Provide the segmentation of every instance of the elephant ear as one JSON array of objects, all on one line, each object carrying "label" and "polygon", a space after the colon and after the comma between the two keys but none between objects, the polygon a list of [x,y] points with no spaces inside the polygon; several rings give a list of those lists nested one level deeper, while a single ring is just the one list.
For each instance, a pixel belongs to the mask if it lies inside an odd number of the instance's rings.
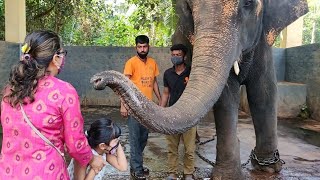
[{"label": "elephant ear", "polygon": [[271,46],[274,42],[276,38],[283,29],[290,24],[308,12],[308,9],[307,0],[264,0],[264,14],[263,21],[267,44]]}]

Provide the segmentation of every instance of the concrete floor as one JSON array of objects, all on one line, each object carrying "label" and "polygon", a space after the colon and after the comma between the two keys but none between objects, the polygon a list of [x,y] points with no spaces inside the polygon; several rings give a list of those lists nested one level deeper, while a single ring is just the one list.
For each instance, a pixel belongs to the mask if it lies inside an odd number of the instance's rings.
[{"label": "concrete floor", "polygon": [[[278,139],[280,158],[287,162],[283,166],[283,170],[277,174],[272,174],[254,171],[249,163],[243,169],[247,179],[254,180],[266,179],[289,180],[313,180],[320,179],[320,122],[310,120],[292,119],[280,119],[278,125]],[[167,151],[164,135],[157,133],[150,133],[148,143],[144,153],[144,163],[151,171],[148,179],[153,180],[165,179],[167,175],[166,159]],[[120,117],[119,109],[112,107],[100,107],[98,108],[83,108],[83,113],[85,120],[85,128],[87,129],[92,121],[102,117],[108,117],[112,119],[121,126],[123,132],[121,138],[122,144],[125,148],[125,152],[129,161],[129,153],[128,130],[126,120]],[[241,161],[244,163],[248,160],[250,152],[255,147],[255,136],[251,118],[245,115],[240,113],[238,128],[238,136],[240,140]],[[209,112],[207,116],[198,124],[198,131],[202,142],[211,139],[215,136],[215,131],[212,112]],[[209,178],[213,167],[209,164],[201,159],[196,154],[196,166],[195,177],[200,180]],[[207,159],[211,161],[215,161],[215,146],[216,142],[215,140],[203,145],[198,146],[199,153]],[[104,179],[130,179],[129,171],[123,172],[119,172],[111,167],[108,176]],[[1,147],[2,134],[0,134],[0,145]],[[179,151],[183,152],[183,148],[181,145]]]},{"label": "concrete floor", "polygon": [[[258,180],[263,179],[270,179],[311,180],[320,179],[320,122],[310,120],[294,119],[280,119],[278,125],[278,140],[280,157],[287,163],[283,165],[283,170],[277,174],[271,174],[262,172],[258,172],[253,170],[250,163],[243,168],[244,173],[248,179]],[[144,152],[144,163],[151,171],[149,178],[153,180],[164,179],[167,175],[166,159],[167,151],[164,135],[157,133],[150,133],[148,143]],[[126,120],[120,117],[119,109],[110,107],[108,108],[83,108],[83,114],[86,120],[85,125],[87,128],[92,121],[101,117],[108,117],[112,119],[121,126],[123,133],[121,140],[125,148],[125,152],[129,161],[129,153],[128,132]],[[251,118],[245,115],[240,113],[238,128],[238,136],[240,140],[241,161],[244,163],[248,160],[250,152],[255,147],[255,136]],[[215,131],[212,112],[209,112],[207,116],[198,124],[198,131],[202,142],[211,139],[215,136]],[[209,164],[196,156],[196,168],[195,177],[198,179],[204,179],[209,178],[213,167]],[[210,161],[215,161],[215,150],[216,141],[215,140],[203,145],[198,146],[199,153]],[[104,179],[130,179],[129,172],[119,172],[110,167],[110,174]],[[179,151],[183,152],[183,148],[181,145]]]}]

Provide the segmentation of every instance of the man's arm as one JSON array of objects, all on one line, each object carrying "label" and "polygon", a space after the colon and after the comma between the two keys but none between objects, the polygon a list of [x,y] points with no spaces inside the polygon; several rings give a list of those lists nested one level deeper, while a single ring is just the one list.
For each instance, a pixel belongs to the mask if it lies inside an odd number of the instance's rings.
[{"label": "man's arm", "polygon": [[[120,110],[120,114],[121,112],[122,117],[126,118],[128,116],[128,112],[126,108],[125,109],[125,104],[121,98],[120,99],[121,105]],[[130,79],[131,77],[131,75],[125,75],[126,77]]]},{"label": "man's arm", "polygon": [[166,107],[168,100],[170,96],[169,92],[169,88],[168,87],[164,87],[162,96],[162,100],[160,105],[163,107]]},{"label": "man's arm", "polygon": [[153,90],[158,100],[158,104],[161,105],[161,97],[158,84],[156,76],[154,79]]}]

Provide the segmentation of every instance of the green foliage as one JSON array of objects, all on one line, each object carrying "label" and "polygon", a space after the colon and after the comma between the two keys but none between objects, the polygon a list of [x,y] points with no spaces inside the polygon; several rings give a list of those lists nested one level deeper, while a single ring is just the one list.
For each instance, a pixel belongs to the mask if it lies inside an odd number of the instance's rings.
[{"label": "green foliage", "polygon": [[60,33],[64,41],[64,44],[73,45],[96,45],[95,40],[101,36],[103,32],[103,28],[105,21],[105,19],[109,14],[110,16],[109,7],[106,5],[104,0],[76,0],[74,8],[72,14],[69,16],[74,16],[64,24],[62,32]]},{"label": "green foliage", "polygon": [[63,30],[64,26],[68,21],[72,20],[73,12],[75,8],[75,4],[81,0],[48,0],[26,0],[26,17],[27,33],[35,30],[42,29],[47,29],[52,30],[59,33]]},{"label": "green foliage", "polygon": [[[27,33],[39,29],[47,29],[52,30],[60,34],[65,44],[70,45],[92,45],[115,46],[133,46],[135,36],[141,34],[145,34],[149,36],[153,46],[170,46],[171,42],[171,37],[174,32],[177,20],[173,6],[176,0],[83,0],[26,0]],[[312,42],[316,43],[320,43],[320,0],[308,0],[310,12],[305,16],[304,20],[303,43],[308,44]],[[0,0],[0,39],[4,40],[5,25],[4,14],[4,0]],[[280,43],[280,38],[278,37],[275,42],[274,46],[279,47]]]},{"label": "green foliage", "polygon": [[5,13],[4,10],[5,12],[4,5],[4,0],[0,0],[0,40],[4,40],[5,36],[5,19],[4,15]]},{"label": "green foliage", "polygon": [[[149,36],[153,46],[169,46],[171,43],[171,39],[177,20],[173,6],[175,0],[79,0],[26,0],[26,15],[27,33],[39,29],[47,29],[52,30],[60,34],[65,44],[72,45],[92,45],[115,46],[134,46],[134,37],[139,34],[145,34]],[[309,13],[304,17],[303,40],[303,44],[320,43],[320,0],[308,0],[309,8]],[[5,33],[4,0],[0,0],[0,40],[4,40]],[[280,38],[278,37],[275,42],[274,46],[280,47]]]},{"label": "green foliage", "polygon": [[[175,28],[174,11],[170,0],[145,0],[147,1],[131,0],[126,1],[124,0],[26,0],[26,15],[27,33],[35,30],[42,29],[52,30],[60,34],[65,44],[70,45],[92,45],[115,46],[134,46],[134,37],[140,34],[145,34],[149,36],[153,46],[166,46],[170,45],[171,37]],[[0,39],[4,39],[5,26],[4,15],[4,0],[0,0]]]},{"label": "green foliage", "polygon": [[300,117],[304,119],[306,119],[310,118],[311,114],[310,110],[306,104],[304,104],[300,106],[300,114],[299,112],[298,117]]},{"label": "green foliage", "polygon": [[[302,44],[320,43],[320,29],[319,31],[320,25],[320,0],[308,0],[308,3],[309,11],[303,18],[304,23],[303,32],[303,40]],[[282,35],[279,35],[276,39],[276,40],[273,46],[276,47],[280,47],[281,38],[280,36]]]},{"label": "green foliage", "polygon": [[[139,1],[135,0],[123,1],[108,0],[110,1],[103,1],[108,3],[100,2],[99,7],[101,8],[96,10],[94,6],[87,6],[89,16],[79,16],[81,17],[85,17],[74,23],[77,24],[78,28],[72,28],[76,35],[68,40],[70,44],[93,45],[116,46],[133,46],[135,37],[140,34],[144,34],[149,35],[152,46],[166,46],[170,45],[171,39],[175,26],[173,19],[174,13],[171,1],[163,0],[157,0]],[[87,28],[82,27],[79,23],[80,21],[83,27],[84,22],[88,23]],[[83,10],[80,8],[77,14],[81,14]],[[83,32],[84,29],[88,29],[87,30]]]},{"label": "green foliage", "polygon": [[145,32],[149,35],[152,44],[156,46],[166,46],[170,45],[171,37],[174,32],[175,26],[177,21],[174,14],[175,14],[173,6],[171,0],[143,0],[145,1],[137,0],[128,0],[129,3],[133,4],[137,7],[135,12],[130,16],[129,21],[133,24],[134,28],[140,31]]},{"label": "green foliage", "polygon": [[281,39],[281,35],[282,34],[278,35],[273,45],[275,47],[280,48]]},{"label": "green foliage", "polygon": [[304,18],[303,40],[303,44],[318,43],[320,43],[320,30],[319,32],[320,24],[320,0],[308,0],[309,12]]}]

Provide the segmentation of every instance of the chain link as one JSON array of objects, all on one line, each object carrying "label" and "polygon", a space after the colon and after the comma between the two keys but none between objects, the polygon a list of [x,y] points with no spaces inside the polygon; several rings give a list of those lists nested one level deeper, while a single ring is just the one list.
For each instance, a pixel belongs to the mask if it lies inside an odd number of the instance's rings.
[{"label": "chain link", "polygon": [[199,146],[200,146],[215,140],[215,137],[214,137],[210,139],[202,142],[199,142],[196,149],[195,153],[197,154],[199,158],[203,160],[205,162],[213,166],[215,166],[215,162],[213,161],[211,161],[200,154],[199,150]]},{"label": "chain link", "polygon": [[[245,163],[241,164],[241,167],[244,168],[249,164],[251,159],[256,160],[259,165],[263,166],[267,166],[269,165],[278,163],[279,161],[283,164],[285,164],[285,161],[281,159],[280,158],[279,152],[277,148],[273,154],[273,157],[262,159],[260,157],[260,160],[254,152],[254,150],[251,151],[251,155],[250,153],[248,160]],[[203,160],[205,162],[213,166],[215,166],[215,162],[208,159],[202,155],[200,154],[199,150],[199,146],[204,145],[207,143],[215,140],[215,138],[214,138],[207,140],[203,142],[198,143],[198,145],[196,151],[195,151],[199,158]]]},{"label": "chain link", "polygon": [[241,164],[241,167],[244,168],[249,164],[251,157],[250,159],[250,155],[248,159],[245,163]]},{"label": "chain link", "polygon": [[285,161],[281,159],[280,158],[280,157],[278,149],[276,149],[273,154],[273,157],[262,159],[260,157],[260,160],[254,152],[254,150],[251,151],[251,153],[249,157],[254,160],[257,161],[258,164],[262,166],[269,166],[269,165],[278,163],[280,160],[281,164],[285,164]]},{"label": "chain link", "polygon": [[[215,140],[214,136],[213,138],[199,143],[198,144],[197,148],[195,152],[198,156],[201,159],[205,162],[213,166],[215,166],[215,162],[208,159],[202,155],[200,154],[199,150],[199,146],[204,145],[207,143],[208,143]],[[249,164],[250,160],[250,155],[249,158],[245,163],[241,164],[242,169],[243,168],[248,164]]]},{"label": "chain link", "polygon": [[213,166],[215,166],[215,162],[208,159],[201,155],[199,151],[198,152],[198,148],[197,147],[196,153],[200,159],[201,159],[205,162]]},{"label": "chain link", "polygon": [[210,142],[215,140],[214,136],[213,138],[202,142],[201,143],[200,141],[198,145],[203,145]]}]

